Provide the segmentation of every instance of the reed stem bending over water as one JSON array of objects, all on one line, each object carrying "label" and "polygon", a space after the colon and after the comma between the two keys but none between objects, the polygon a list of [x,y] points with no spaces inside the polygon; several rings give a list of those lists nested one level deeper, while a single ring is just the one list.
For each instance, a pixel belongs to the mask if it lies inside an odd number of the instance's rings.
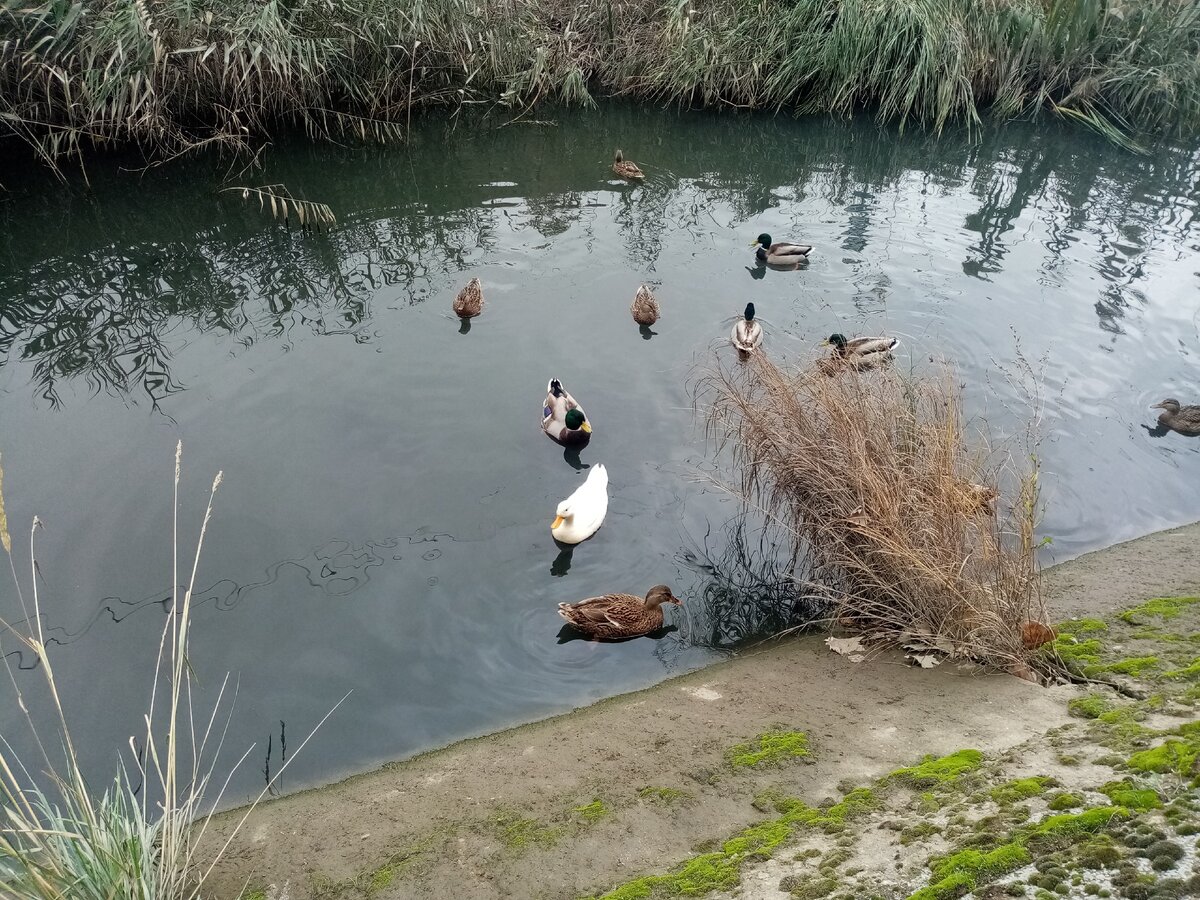
[{"label": "reed stem bending over water", "polygon": [[587,105],[595,94],[614,94],[683,104],[847,114],[868,105],[884,120],[920,122],[938,130],[950,122],[977,123],[987,108],[1005,118],[1045,109],[1090,125],[1122,143],[1143,135],[1178,136],[1200,126],[1200,5],[1176,0],[787,0],[704,0],[663,4],[655,0],[485,0],[432,0],[412,5],[383,0],[311,0],[193,3],[188,0],[73,0],[43,4],[5,0],[0,5],[0,139],[23,139],[48,163],[96,144],[135,144],[156,155],[177,153],[207,142],[241,145],[268,137],[278,126],[301,126],[314,136],[386,140],[405,136],[413,106],[485,101],[525,108],[545,99]]},{"label": "reed stem bending over water", "polygon": [[[845,372],[831,378],[815,369],[787,372],[758,353],[745,364],[719,367],[700,384],[699,401],[708,404],[709,435],[731,455],[740,475],[742,496],[791,533],[794,543],[795,579],[806,590],[825,593],[838,621],[900,645],[918,643],[1006,668],[1023,665],[1032,652],[1023,645],[1020,625],[1041,613],[1034,536],[1037,478],[1031,463],[1023,470],[980,447],[970,447],[961,408],[961,393],[953,374],[902,376],[891,371]],[[1011,490],[992,507],[999,475],[1011,483]]]}]

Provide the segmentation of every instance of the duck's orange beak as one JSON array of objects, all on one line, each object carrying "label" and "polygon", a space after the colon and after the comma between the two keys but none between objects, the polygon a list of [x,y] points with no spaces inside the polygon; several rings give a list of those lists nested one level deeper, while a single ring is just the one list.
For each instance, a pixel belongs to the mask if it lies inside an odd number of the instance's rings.
[{"label": "duck's orange beak", "polygon": [[552,530],[556,529],[564,522],[564,518],[561,516],[556,516],[551,526]]}]

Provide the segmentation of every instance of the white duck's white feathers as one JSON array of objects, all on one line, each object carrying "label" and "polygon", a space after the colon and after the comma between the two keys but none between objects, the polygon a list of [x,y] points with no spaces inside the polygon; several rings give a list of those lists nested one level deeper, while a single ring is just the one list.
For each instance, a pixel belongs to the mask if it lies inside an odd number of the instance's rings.
[{"label": "white duck's white feathers", "polygon": [[558,505],[551,531],[554,538],[562,543],[576,544],[593,535],[601,526],[606,514],[608,502],[608,478],[606,468],[602,465],[593,465],[585,482],[568,497]]}]

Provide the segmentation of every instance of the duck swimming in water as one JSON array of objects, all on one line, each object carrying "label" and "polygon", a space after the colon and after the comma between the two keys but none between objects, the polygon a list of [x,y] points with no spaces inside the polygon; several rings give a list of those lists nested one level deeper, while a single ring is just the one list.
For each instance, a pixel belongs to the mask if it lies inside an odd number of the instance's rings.
[{"label": "duck swimming in water", "polygon": [[746,305],[743,316],[736,321],[731,331],[730,338],[731,343],[742,353],[749,353],[755,349],[762,343],[763,331],[760,323],[755,320],[756,311],[753,303],[751,302]]},{"label": "duck swimming in water", "polygon": [[682,601],[674,596],[667,585],[656,585],[649,590],[645,598],[619,593],[590,598],[573,604],[562,603],[558,605],[558,614],[574,627],[590,637],[598,639],[620,639],[640,636],[661,628],[664,621],[662,606],[666,603],[681,605]]}]

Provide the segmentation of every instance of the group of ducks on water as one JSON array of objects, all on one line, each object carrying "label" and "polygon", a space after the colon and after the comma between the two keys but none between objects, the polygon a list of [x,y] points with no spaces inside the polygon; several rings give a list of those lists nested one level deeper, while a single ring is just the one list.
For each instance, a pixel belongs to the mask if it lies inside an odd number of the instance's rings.
[{"label": "group of ducks on water", "polygon": [[[644,598],[617,592],[557,606],[559,615],[583,634],[594,639],[617,640],[641,636],[663,627],[663,604],[683,604],[666,584],[652,586]],[[593,465],[584,483],[558,506],[550,530],[556,542],[575,545],[594,535],[603,523],[608,507],[608,475],[604,465]],[[542,429],[546,436],[562,445],[584,445],[590,440],[593,431],[584,409],[556,378],[550,378],[542,410]],[[888,361],[899,342],[895,337],[862,337],[851,339],[835,332],[824,342],[833,349],[817,365],[827,376],[847,368],[867,369]],[[758,262],[790,270],[805,262],[814,247],[792,242],[775,242],[764,232],[752,243]],[[762,344],[763,330],[751,301],[732,327],[729,340],[743,358],[752,353]],[[1172,398],[1155,405],[1163,410],[1159,424],[1183,433],[1200,435],[1200,406],[1182,406]],[[480,316],[485,304],[481,281],[474,276],[455,298],[452,311],[462,320]],[[637,325],[647,327],[656,323],[660,315],[659,302],[644,283],[637,290],[629,311]],[[615,174],[636,182],[645,178],[640,168],[617,150],[612,168]],[[995,492],[982,499],[985,510]]]}]

